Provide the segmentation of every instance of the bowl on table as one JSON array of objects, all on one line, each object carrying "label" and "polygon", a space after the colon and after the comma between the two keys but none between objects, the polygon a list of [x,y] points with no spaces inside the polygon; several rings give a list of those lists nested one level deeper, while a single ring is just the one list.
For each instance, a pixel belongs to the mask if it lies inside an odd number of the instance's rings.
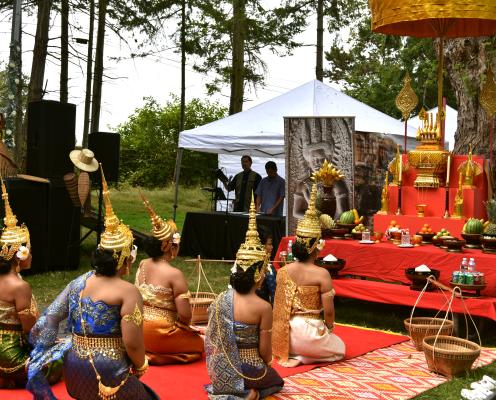
[{"label": "bowl on table", "polygon": [[352,232],[351,231],[354,227],[355,229],[356,224],[346,224],[338,222],[337,221],[337,225],[339,228],[346,229],[348,234]]},{"label": "bowl on table", "polygon": [[338,276],[338,272],[344,268],[345,264],[345,260],[343,259],[338,258],[337,260],[333,261],[325,261],[322,257],[315,259],[315,264],[321,267],[326,269],[330,274],[332,278],[337,278]]},{"label": "bowl on table", "polygon": [[482,234],[482,239],[481,237],[482,245],[482,251],[483,253],[496,254],[496,235],[488,234]]},{"label": "bowl on table", "polygon": [[458,239],[452,236],[442,236],[441,239],[441,243],[440,247],[446,249],[448,248],[447,243],[449,241],[454,240],[458,240]]},{"label": "bowl on table", "polygon": [[435,246],[440,247],[442,247],[444,244],[444,240],[447,239],[454,239],[454,237],[450,236],[440,236],[436,237],[437,236],[433,237],[432,242]]},{"label": "bowl on table", "polygon": [[364,232],[353,232],[351,233],[354,240],[362,240],[362,233]]},{"label": "bowl on table", "polygon": [[322,240],[323,239],[331,239],[333,237],[332,230],[333,229],[329,229],[325,228],[327,229],[321,229]]},{"label": "bowl on table", "polygon": [[420,235],[422,238],[422,244],[432,244],[433,240],[433,238],[435,235],[435,233],[425,233],[417,232],[417,235]]},{"label": "bowl on table", "polygon": [[461,235],[466,242],[465,247],[475,249],[480,249],[481,247],[481,239],[482,235],[481,234],[467,233],[461,233]]},{"label": "bowl on table", "polygon": [[349,232],[349,230],[345,228],[334,228],[330,229],[331,234],[331,238],[336,239],[345,239],[345,235]]},{"label": "bowl on table", "polygon": [[459,253],[463,252],[463,246],[465,245],[466,241],[462,239],[455,238],[453,239],[444,239],[443,244],[447,247],[447,251],[450,252],[455,252]]},{"label": "bowl on table", "polygon": [[[412,282],[410,286],[411,290],[421,291],[424,287],[426,283],[428,277],[431,275],[435,276],[436,280],[440,277],[440,271],[435,269],[431,269],[430,271],[415,271],[415,268],[406,268],[405,271],[405,276]],[[434,286],[431,282],[425,290],[430,291],[434,289]]]}]

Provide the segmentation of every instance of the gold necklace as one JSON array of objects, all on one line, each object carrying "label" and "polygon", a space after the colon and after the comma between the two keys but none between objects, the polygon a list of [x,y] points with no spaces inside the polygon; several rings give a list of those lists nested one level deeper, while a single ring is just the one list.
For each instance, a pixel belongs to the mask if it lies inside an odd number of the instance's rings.
[{"label": "gold necklace", "polygon": [[80,291],[79,302],[79,309],[82,329],[83,331],[84,341],[87,352],[89,356],[89,361],[95,373],[98,383],[98,394],[101,400],[115,400],[118,391],[124,386],[126,382],[129,377],[129,372],[127,375],[121,382],[118,386],[114,387],[103,385],[102,379],[95,366],[93,358],[92,353],[89,349],[89,343],[85,327],[86,323],[83,318],[82,305],[82,296],[84,289]]}]

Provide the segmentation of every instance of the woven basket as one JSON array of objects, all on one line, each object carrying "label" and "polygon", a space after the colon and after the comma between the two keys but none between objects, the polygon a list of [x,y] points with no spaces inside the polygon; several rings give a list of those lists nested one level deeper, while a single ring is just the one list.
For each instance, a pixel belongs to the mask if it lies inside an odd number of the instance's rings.
[{"label": "woven basket", "polygon": [[78,180],[78,194],[81,206],[82,205],[84,205],[88,196],[90,192],[90,184],[91,186],[89,174],[87,172],[81,171]]},{"label": "woven basket", "polygon": [[429,370],[446,376],[449,378],[460,375],[470,370],[473,363],[479,357],[481,349],[480,345],[465,339],[449,336],[438,336],[436,341],[436,335],[425,337],[423,341],[423,347]]},{"label": "woven basket", "polygon": [[[422,351],[423,347],[423,339],[427,336],[435,335],[440,331],[440,335],[451,336],[454,328],[454,323],[450,320],[446,320],[443,325],[443,319],[439,318],[423,317],[413,317],[412,319],[408,318],[403,321],[407,332],[418,351]],[[440,329],[442,324],[442,329]]]},{"label": "woven basket", "polygon": [[64,175],[63,180],[64,178],[65,185],[69,195],[72,202],[75,207],[81,207],[78,191],[78,180],[75,174],[71,172]]},{"label": "woven basket", "polygon": [[192,292],[190,300],[190,304],[192,315],[191,324],[200,324],[208,322],[208,308],[217,296],[215,293],[209,292]]}]

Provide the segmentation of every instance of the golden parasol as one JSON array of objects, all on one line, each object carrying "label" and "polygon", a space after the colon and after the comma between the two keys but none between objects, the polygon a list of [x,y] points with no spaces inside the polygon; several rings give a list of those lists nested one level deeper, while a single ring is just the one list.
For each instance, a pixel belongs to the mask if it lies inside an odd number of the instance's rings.
[{"label": "golden parasol", "polygon": [[[379,33],[419,37],[440,37],[438,73],[438,108],[441,119],[444,119],[444,111],[442,90],[444,55],[444,38],[489,36],[496,34],[496,0],[491,0],[368,0],[372,15],[372,30]],[[444,143],[444,131],[441,142]]]}]

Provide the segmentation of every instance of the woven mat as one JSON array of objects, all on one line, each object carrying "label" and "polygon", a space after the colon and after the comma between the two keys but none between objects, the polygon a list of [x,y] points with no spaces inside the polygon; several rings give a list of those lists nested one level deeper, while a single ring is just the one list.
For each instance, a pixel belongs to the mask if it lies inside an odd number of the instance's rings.
[{"label": "woven mat", "polygon": [[[447,381],[445,377],[430,372],[427,368],[424,353],[416,351],[411,341],[409,341],[373,351],[362,356],[285,378],[285,386],[281,392],[267,398],[273,400],[279,399],[296,400],[350,400],[354,399],[381,400],[406,400]],[[474,364],[474,368],[489,364],[496,359],[496,348],[483,348],[481,355]]]}]

